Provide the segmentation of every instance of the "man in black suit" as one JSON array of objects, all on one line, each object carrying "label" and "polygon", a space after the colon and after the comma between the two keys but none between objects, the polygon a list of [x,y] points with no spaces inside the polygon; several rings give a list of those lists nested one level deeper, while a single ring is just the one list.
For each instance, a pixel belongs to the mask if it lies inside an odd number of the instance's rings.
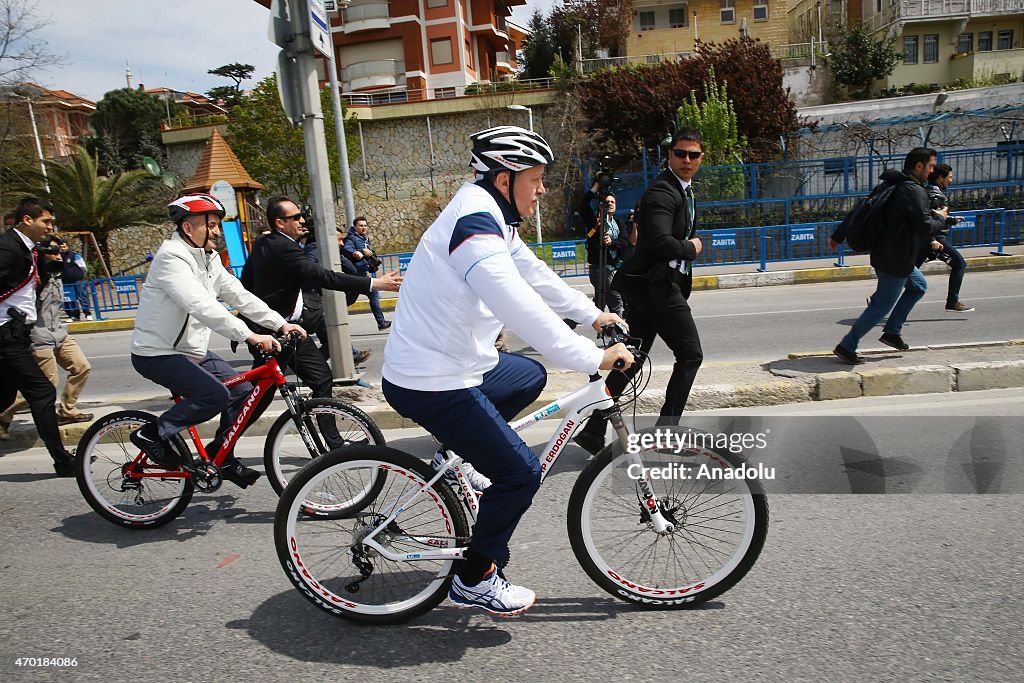
[{"label": "man in black suit", "polygon": [[[299,322],[310,334],[315,333],[320,319],[303,319],[302,290],[326,289],[369,294],[372,288],[397,292],[403,278],[397,271],[374,278],[338,273],[324,268],[307,256],[298,240],[307,233],[304,216],[297,205],[287,197],[277,196],[268,201],[266,215],[272,230],[255,242],[241,275],[242,285],[291,322]],[[329,366],[311,337],[298,341],[294,354],[288,361],[289,365],[310,388],[314,397],[328,397],[332,395],[333,377]]]},{"label": "man in black suit", "polygon": [[36,427],[53,460],[56,474],[60,477],[74,477],[74,456],[66,450],[62,442],[55,409],[56,395],[55,387],[41,370],[30,349],[30,328],[37,318],[36,298],[40,261],[51,260],[56,264],[59,272],[59,256],[39,255],[34,246],[53,228],[53,207],[27,196],[18,205],[13,214],[13,227],[0,236],[0,410],[6,410],[14,401],[19,390],[29,404]]},{"label": "man in black suit", "polygon": [[[677,425],[703,358],[699,336],[687,301],[692,287],[692,263],[702,251],[702,242],[696,235],[695,202],[690,182],[700,167],[703,156],[703,142],[699,131],[688,128],[676,133],[670,146],[667,169],[649,186],[641,200],[636,248],[616,275],[612,286],[621,292],[625,301],[630,335],[642,339],[640,349],[645,353],[649,351],[657,334],[674,353],[675,361],[658,423],[662,425]],[[575,439],[578,445],[595,454],[603,447],[607,421],[594,416]],[[630,371],[609,373],[607,388],[617,397],[640,366],[636,364]]]}]

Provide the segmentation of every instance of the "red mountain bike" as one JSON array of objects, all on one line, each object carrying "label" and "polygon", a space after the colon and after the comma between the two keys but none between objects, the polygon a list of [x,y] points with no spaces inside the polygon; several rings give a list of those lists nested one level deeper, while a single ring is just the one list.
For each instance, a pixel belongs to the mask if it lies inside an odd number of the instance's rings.
[{"label": "red mountain bike", "polygon": [[[82,494],[96,512],[112,523],[131,528],[156,528],[171,521],[186,508],[196,489],[205,493],[216,491],[223,484],[219,469],[247,427],[260,400],[276,386],[288,408],[269,429],[264,452],[266,476],[279,495],[291,476],[312,459],[333,449],[351,444],[385,445],[383,434],[371,418],[355,406],[334,398],[301,399],[295,387],[287,382],[275,354],[263,354],[264,364],[223,382],[228,388],[243,382],[253,382],[253,388],[216,454],[208,455],[195,425],[187,428],[198,457],[193,455],[181,433],[170,440],[182,457],[182,467],[170,470],[153,463],[128,439],[131,432],[158,418],[150,413],[132,410],[112,413],[96,421],[81,438],[76,454],[77,480]],[[329,493],[308,502],[308,513],[331,517],[340,509]],[[279,337],[283,354],[294,347],[294,337]],[[369,487],[365,493],[376,495]]]}]

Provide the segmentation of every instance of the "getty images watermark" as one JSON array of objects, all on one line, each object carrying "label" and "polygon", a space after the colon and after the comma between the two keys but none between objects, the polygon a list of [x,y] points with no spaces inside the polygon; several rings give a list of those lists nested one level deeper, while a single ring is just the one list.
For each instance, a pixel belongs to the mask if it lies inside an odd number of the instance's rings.
[{"label": "getty images watermark", "polygon": [[[685,451],[719,450],[737,454],[750,450],[766,448],[769,429],[757,434],[747,433],[717,434],[698,431],[681,431],[665,428],[628,435],[627,453],[634,454],[649,450],[679,454]],[[763,480],[775,480],[775,467],[766,467],[760,463],[756,465],[746,464],[735,466],[722,458],[716,462],[703,462],[699,466],[678,462],[653,467],[632,463],[627,469],[627,474],[631,479],[722,480],[752,479]]]}]

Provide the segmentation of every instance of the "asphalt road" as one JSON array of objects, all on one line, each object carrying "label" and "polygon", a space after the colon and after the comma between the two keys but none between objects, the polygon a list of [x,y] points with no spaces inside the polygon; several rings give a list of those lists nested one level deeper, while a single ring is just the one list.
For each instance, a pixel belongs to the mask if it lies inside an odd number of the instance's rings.
[{"label": "asphalt road", "polygon": [[[824,472],[849,483],[846,493],[771,493],[771,529],[760,560],[740,584],[702,609],[680,612],[647,612],[614,600],[588,580],[571,553],[565,530],[565,504],[586,455],[576,447],[568,448],[515,535],[509,576],[539,592],[538,605],[518,619],[503,620],[442,606],[408,625],[385,628],[356,627],[317,610],[292,589],[276,560],[270,531],[276,499],[265,481],[243,492],[231,487],[196,497],[181,517],[158,531],[128,531],[103,522],[83,501],[73,481],[50,478],[45,452],[40,449],[0,457],[0,543],[4,608],[0,615],[0,680],[120,681],[461,680],[470,681],[619,680],[772,681],[1009,680],[1018,678],[1024,647],[1020,557],[1024,554],[1024,508],[1021,496],[997,487],[982,495],[967,487],[974,475],[946,459],[965,438],[991,437],[983,454],[1004,468],[999,486],[1022,480],[1019,449],[1024,390],[977,392],[952,404],[946,395],[861,400],[844,416],[871,431],[876,443],[899,447],[898,464],[881,448],[882,470],[858,470],[859,461],[844,460],[833,415],[805,416],[819,406],[776,407],[772,416],[738,418],[715,411],[692,415],[694,420],[748,420],[744,427],[787,428],[787,440],[776,442],[779,464],[792,463],[791,444],[831,444],[816,453]],[[425,456],[432,447],[419,430],[392,430],[389,443]],[[75,668],[17,666],[17,657],[76,657]],[[239,452],[248,463],[257,464],[261,440],[247,437]],[[870,478],[886,483],[886,495],[850,495],[859,491]],[[525,436],[536,447],[555,424],[545,421]]]},{"label": "asphalt road", "polygon": [[[706,363],[749,360],[761,361],[779,359],[794,351],[829,351],[863,310],[865,297],[873,292],[875,283],[871,280],[694,292],[690,300],[699,329]],[[961,298],[978,309],[967,314],[951,314],[944,311],[946,275],[929,277],[930,291],[914,310],[903,333],[910,344],[932,344],[1013,339],[1024,337],[1024,270],[967,273]],[[128,359],[131,331],[78,335],[77,339],[95,368],[82,398],[87,401],[126,396],[151,396],[164,393],[161,389],[136,375]],[[370,314],[349,315],[350,330],[355,347],[375,351],[366,365],[365,380],[378,384],[387,332],[378,332]],[[241,368],[248,368],[251,362],[245,350],[233,355],[226,341],[214,334],[210,348]],[[659,339],[651,352],[655,365],[671,365],[672,354]],[[530,351],[514,334],[510,342],[513,349]],[[870,334],[863,343],[864,348],[881,347]],[[589,330],[579,329],[581,334],[593,335]],[[591,287],[579,285],[589,295]]]}]

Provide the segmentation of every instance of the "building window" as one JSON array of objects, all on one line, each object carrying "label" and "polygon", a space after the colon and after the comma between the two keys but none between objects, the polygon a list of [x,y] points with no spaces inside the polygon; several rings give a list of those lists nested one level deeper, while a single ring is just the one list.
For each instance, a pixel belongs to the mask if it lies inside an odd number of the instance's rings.
[{"label": "building window", "polygon": [[909,65],[918,63],[918,36],[904,36],[903,63]]},{"label": "building window", "polygon": [[431,53],[431,63],[434,65],[440,65],[453,64],[453,55],[451,38],[443,38],[439,39],[433,39],[430,41]]},{"label": "building window", "polygon": [[937,63],[939,58],[938,34],[924,34],[923,63]]},{"label": "building window", "polygon": [[1002,50],[1008,50],[1013,48],[1013,30],[1000,30],[998,33],[998,38],[997,49]]},{"label": "building window", "polygon": [[973,33],[961,33],[958,38],[957,47],[957,52],[962,54],[973,51]]},{"label": "building window", "polygon": [[426,8],[440,8],[448,6],[448,0],[426,0]]},{"label": "building window", "polygon": [[990,31],[984,31],[978,33],[978,51],[992,51],[992,43],[993,33]]},{"label": "building window", "polygon": [[641,32],[654,30],[656,27],[655,11],[639,11],[639,21],[640,27],[639,29]]},{"label": "building window", "polygon": [[767,21],[769,17],[767,0],[754,0],[753,11],[753,21]]},{"label": "building window", "polygon": [[720,14],[720,19],[721,23],[735,23],[735,0],[720,0],[721,5]]},{"label": "building window", "polygon": [[684,28],[688,27],[688,8],[685,4],[682,8],[669,8],[669,22],[670,28]]},{"label": "building window", "polygon": [[882,0],[875,0],[875,13],[879,15],[882,11]]}]

